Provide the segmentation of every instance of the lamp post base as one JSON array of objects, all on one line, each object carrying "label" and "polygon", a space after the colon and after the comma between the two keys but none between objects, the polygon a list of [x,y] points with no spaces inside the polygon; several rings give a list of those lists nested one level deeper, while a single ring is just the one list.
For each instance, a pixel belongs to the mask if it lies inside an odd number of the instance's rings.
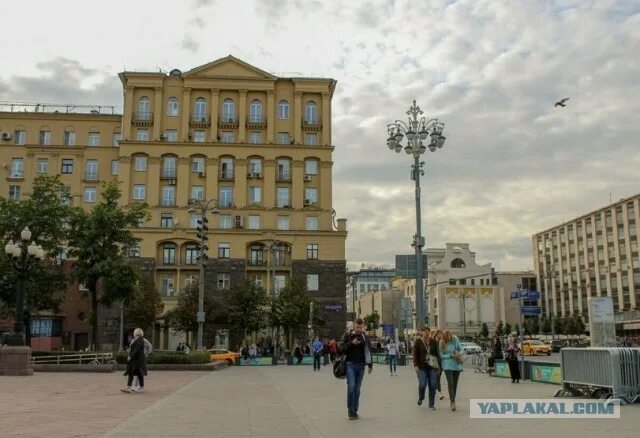
[{"label": "lamp post base", "polygon": [[0,349],[0,376],[26,376],[33,375],[34,372],[31,361],[31,348],[27,346],[10,346],[8,345]]}]

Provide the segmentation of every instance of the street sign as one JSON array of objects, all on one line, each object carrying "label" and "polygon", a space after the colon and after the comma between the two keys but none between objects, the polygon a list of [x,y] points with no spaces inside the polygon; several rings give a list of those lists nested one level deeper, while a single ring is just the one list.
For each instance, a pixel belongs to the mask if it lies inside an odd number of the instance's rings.
[{"label": "street sign", "polygon": [[521,290],[515,291],[510,293],[510,296],[512,300],[521,298],[524,300],[538,300],[542,297],[541,296],[540,292],[536,290],[523,289]]},{"label": "street sign", "polygon": [[386,337],[394,337],[395,332],[395,328],[393,324],[382,324],[383,336]]},{"label": "street sign", "polygon": [[205,312],[197,312],[197,322],[205,322]]},{"label": "street sign", "polygon": [[340,312],[344,309],[343,308],[342,304],[336,303],[332,303],[334,304],[328,304],[324,306],[324,310],[330,312]]},{"label": "street sign", "polygon": [[521,310],[521,314],[524,315],[540,315],[541,313],[541,307],[537,306],[522,306]]}]

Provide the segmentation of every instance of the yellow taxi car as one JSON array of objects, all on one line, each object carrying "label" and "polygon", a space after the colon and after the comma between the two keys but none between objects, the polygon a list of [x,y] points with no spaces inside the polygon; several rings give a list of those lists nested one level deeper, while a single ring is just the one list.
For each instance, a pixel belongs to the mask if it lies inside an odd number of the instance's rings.
[{"label": "yellow taxi car", "polygon": [[234,365],[238,362],[240,358],[240,354],[236,352],[231,351],[224,349],[209,349],[208,351],[211,356],[211,362],[220,361],[226,361],[230,365]]},{"label": "yellow taxi car", "polygon": [[553,345],[545,343],[539,340],[526,340],[522,343],[523,355],[535,355],[542,354],[551,355],[553,349]]}]

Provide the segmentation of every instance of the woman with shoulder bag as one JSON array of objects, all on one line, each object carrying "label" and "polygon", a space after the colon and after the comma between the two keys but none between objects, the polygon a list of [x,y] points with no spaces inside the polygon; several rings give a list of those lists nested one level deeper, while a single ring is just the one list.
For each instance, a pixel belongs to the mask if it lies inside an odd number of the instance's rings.
[{"label": "woman with shoulder bag", "polygon": [[138,376],[139,386],[135,392],[144,392],[144,377],[147,373],[147,368],[145,352],[145,344],[142,329],[136,328],[134,332],[134,339],[130,345],[128,356],[127,366],[125,374],[128,376],[127,386],[121,389],[122,392],[127,393],[132,393],[132,384],[134,376]]},{"label": "woman with shoulder bag", "polygon": [[459,377],[460,373],[463,369],[462,348],[461,344],[458,338],[449,331],[445,330],[439,346],[440,356],[442,363],[442,368],[446,376],[450,401],[450,406],[452,411],[456,411],[456,406],[455,402]]},{"label": "woman with shoulder bag", "polygon": [[428,386],[428,408],[435,411],[435,402],[437,371],[439,367],[437,356],[438,352],[435,340],[431,338],[431,331],[429,327],[422,328],[422,336],[416,339],[413,350],[413,358],[414,368],[418,378],[418,401],[417,403],[420,407],[425,397],[425,392]]}]

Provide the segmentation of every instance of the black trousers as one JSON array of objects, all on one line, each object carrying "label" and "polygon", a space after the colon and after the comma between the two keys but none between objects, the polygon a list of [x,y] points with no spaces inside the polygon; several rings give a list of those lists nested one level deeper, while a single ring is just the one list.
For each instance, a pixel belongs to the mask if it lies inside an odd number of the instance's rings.
[{"label": "black trousers", "polygon": [[517,359],[513,359],[515,360],[508,360],[509,369],[512,380],[513,381],[519,381],[521,378],[520,368],[519,363]]},{"label": "black trousers", "polygon": [[446,377],[450,402],[455,403],[456,396],[459,377],[460,375],[460,371],[448,370],[444,371]]},{"label": "black trousers", "polygon": [[320,368],[320,360],[322,356],[321,354],[314,354],[313,359],[314,357],[313,367],[314,365],[314,370],[317,369],[319,370]]},{"label": "black trousers", "polygon": [[133,380],[134,376],[137,376],[139,380],[139,384],[142,389],[144,386],[144,377],[142,372],[138,369],[134,373],[130,373],[128,374],[127,385],[129,387],[131,387]]}]

